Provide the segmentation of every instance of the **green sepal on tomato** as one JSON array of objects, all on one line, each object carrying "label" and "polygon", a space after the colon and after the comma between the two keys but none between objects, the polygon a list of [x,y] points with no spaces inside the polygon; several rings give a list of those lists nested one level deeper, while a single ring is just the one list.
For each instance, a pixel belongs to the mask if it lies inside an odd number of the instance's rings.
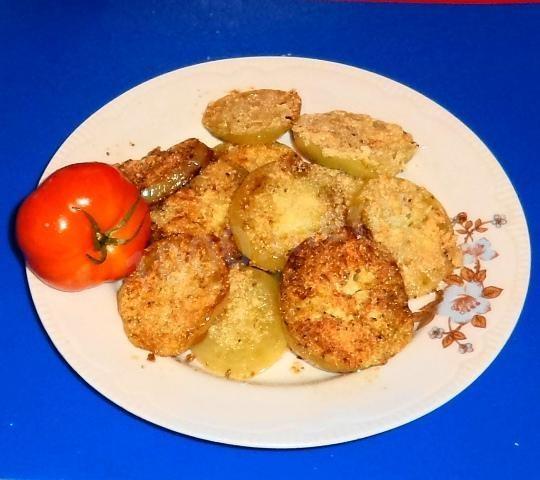
[{"label": "green sepal on tomato", "polygon": [[148,204],[140,197],[138,189],[113,166],[102,163],[93,162],[69,165],[55,172],[42,182],[24,201],[18,211],[16,221],[16,236],[29,268],[43,281],[54,288],[66,291],[77,291],[125,277],[135,269],[150,238],[150,217]]}]

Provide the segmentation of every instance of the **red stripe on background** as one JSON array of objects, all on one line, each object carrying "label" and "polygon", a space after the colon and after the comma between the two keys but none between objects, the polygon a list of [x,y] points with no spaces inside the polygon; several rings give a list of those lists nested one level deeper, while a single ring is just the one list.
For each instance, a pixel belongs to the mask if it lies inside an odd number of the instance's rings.
[{"label": "red stripe on background", "polygon": [[540,0],[337,0],[338,2],[347,3],[396,3],[405,4],[403,3],[412,4],[440,4],[463,5],[499,5],[522,4],[540,4]]}]

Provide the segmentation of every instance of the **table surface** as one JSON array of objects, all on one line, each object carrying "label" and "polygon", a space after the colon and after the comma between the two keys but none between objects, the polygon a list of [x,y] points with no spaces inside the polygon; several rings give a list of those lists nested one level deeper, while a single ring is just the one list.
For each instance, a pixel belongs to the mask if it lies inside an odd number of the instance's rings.
[{"label": "table surface", "polygon": [[540,5],[508,6],[445,6],[336,3],[275,0],[116,2],[98,0],[70,2],[0,1],[0,110],[1,178],[6,190],[0,201],[0,229],[4,243],[0,263],[0,319],[2,352],[0,379],[4,386],[0,401],[0,478],[168,478],[184,476],[246,478],[256,475],[326,478],[330,475],[354,474],[359,478],[488,478],[529,477],[537,473],[540,393],[536,376],[540,366],[534,323],[539,312],[538,269],[533,266],[529,296],[517,328],[498,358],[472,386],[437,411],[400,428],[367,439],[329,447],[291,451],[256,450],[215,444],[172,433],[137,418],[115,406],[87,385],[60,357],[42,329],[28,293],[22,263],[12,237],[13,215],[18,204],[32,189],[55,150],[78,124],[107,101],[141,82],[168,71],[207,60],[250,55],[291,55],[328,59],[368,69],[407,84],[443,105],[472,128],[499,159],[520,195],[529,223],[534,260],[539,247],[540,210],[538,149],[540,77]]}]

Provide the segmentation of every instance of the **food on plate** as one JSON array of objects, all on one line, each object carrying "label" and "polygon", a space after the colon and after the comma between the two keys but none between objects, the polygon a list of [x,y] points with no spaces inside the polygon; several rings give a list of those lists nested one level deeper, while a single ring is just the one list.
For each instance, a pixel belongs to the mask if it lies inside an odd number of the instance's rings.
[{"label": "food on plate", "polygon": [[229,278],[230,286],[229,292],[223,301],[215,310],[212,316],[212,325],[203,341],[193,346],[191,350],[197,359],[209,370],[220,375],[236,379],[246,379],[251,377],[270,366],[280,358],[286,347],[286,341],[283,333],[279,308],[279,283],[274,276],[254,268],[236,265],[231,269]]},{"label": "food on plate", "polygon": [[329,236],[317,236],[306,240],[291,253],[284,268],[281,289],[281,306],[286,334],[290,348],[302,358],[322,369],[335,372],[350,372],[386,363],[388,359],[403,349],[412,337],[413,325],[413,316],[407,305],[408,300],[399,270],[390,254],[379,244],[371,239],[368,230],[356,231],[346,228]]},{"label": "food on plate", "polygon": [[229,222],[228,217],[228,210],[234,193],[248,172],[244,169],[226,159],[221,159],[209,165],[185,187],[166,199],[162,204],[152,209],[151,215],[157,237],[180,233],[187,233],[195,235],[207,234],[216,236],[220,238],[226,234]]},{"label": "food on plate", "polygon": [[149,203],[154,203],[167,197],[186,184],[203,168],[213,161],[214,157],[213,151],[197,139],[191,138],[163,151],[158,146],[140,160],[128,160],[116,166],[126,177],[139,188],[144,199]]},{"label": "food on plate", "polygon": [[220,144],[213,149],[218,158],[225,159],[239,165],[250,172],[268,163],[296,156],[296,153],[289,147],[278,142],[268,144],[237,145],[226,143]]},{"label": "food on plate", "polygon": [[106,164],[94,162],[70,165],[52,173],[22,204],[16,217],[16,232],[17,240],[29,267],[41,280],[55,288],[67,291],[78,291],[104,282],[117,280],[132,272],[140,258],[150,236],[150,218],[148,205],[142,200],[136,187],[130,182],[114,167]]},{"label": "food on plate", "polygon": [[291,127],[292,123],[298,119],[301,107],[301,99],[295,90],[286,91],[265,89],[260,90],[234,91],[208,105],[203,116],[203,124],[213,135],[224,141],[239,144],[249,144],[270,143],[274,141]]},{"label": "food on plate", "polygon": [[[203,125],[224,142],[211,149],[193,137],[163,151],[158,147],[139,160],[131,160],[112,166],[95,163],[72,165],[52,174],[23,204],[17,216],[17,238],[30,266],[39,277],[58,289],[75,290],[126,277],[118,292],[118,309],[129,341],[153,355],[177,356],[188,350],[207,370],[226,377],[245,381],[278,361],[287,345],[295,354],[319,368],[333,372],[350,372],[383,364],[407,345],[413,334],[413,318],[407,300],[433,291],[461,262],[461,251],[457,244],[451,222],[439,201],[423,187],[396,177],[419,147],[402,127],[361,114],[340,111],[300,115],[301,100],[296,91],[264,90],[234,91],[206,106]],[[276,139],[291,128],[294,144],[306,160]]]},{"label": "food on plate", "polygon": [[365,224],[372,231],[374,239],[383,244],[393,255],[401,271],[409,297],[416,297],[434,291],[439,283],[457,267],[461,265],[462,255],[457,243],[452,224],[442,205],[428,190],[404,179],[392,177],[381,177],[367,181],[362,190],[353,198],[349,221],[353,224]]},{"label": "food on plate", "polygon": [[234,195],[229,211],[229,216],[234,239],[241,252],[256,266],[269,271],[278,271],[283,268],[288,252],[308,237],[318,232],[327,233],[344,226],[350,199],[359,184],[357,180],[339,171],[327,169],[294,156],[262,166],[248,175]]},{"label": "food on plate", "polygon": [[292,131],[295,145],[302,154],[307,158],[326,167],[342,170],[356,177],[369,178],[381,175],[395,175],[401,171],[417,150],[418,145],[414,141],[411,135],[403,130],[400,126],[375,119],[368,115],[358,114],[338,110],[319,114],[304,114],[293,124]]},{"label": "food on plate", "polygon": [[125,279],[118,293],[118,309],[124,325],[124,329],[130,341],[136,346],[161,356],[176,356],[192,346],[204,336],[210,325],[210,315],[214,307],[221,301],[228,290],[228,269],[218,250],[214,239],[210,237],[186,235],[178,235],[154,242],[146,250],[135,271]]}]

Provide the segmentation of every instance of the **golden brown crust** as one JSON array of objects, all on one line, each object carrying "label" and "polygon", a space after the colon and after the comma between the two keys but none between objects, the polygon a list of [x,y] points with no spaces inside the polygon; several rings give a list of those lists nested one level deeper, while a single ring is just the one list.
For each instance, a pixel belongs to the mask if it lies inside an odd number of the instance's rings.
[{"label": "golden brown crust", "polygon": [[281,308],[290,348],[298,355],[321,369],[336,372],[349,372],[385,363],[411,340],[413,323],[400,273],[391,256],[367,235],[345,228],[329,236],[317,236],[306,240],[291,253],[284,269],[281,290]]},{"label": "golden brown crust", "polygon": [[269,143],[273,141],[290,128],[293,122],[299,117],[301,106],[301,100],[296,91],[292,90],[288,91],[265,89],[258,90],[235,91],[209,104],[206,109],[203,116],[203,124],[212,134],[221,139],[235,143]]},{"label": "golden brown crust", "polygon": [[229,378],[242,379],[249,378],[267,368],[279,359],[286,347],[279,307],[279,289],[278,280],[273,276],[254,268],[236,265],[231,268],[229,277],[230,289],[224,300],[214,309],[212,325],[203,341],[193,346],[192,350],[198,361],[214,372]]},{"label": "golden brown crust", "polygon": [[230,210],[231,226],[235,240],[242,253],[258,267],[271,271],[281,270],[285,263],[287,253],[305,239],[318,232],[330,232],[344,226],[349,202],[353,194],[360,185],[359,181],[343,173],[313,164],[295,155],[265,165],[250,173],[234,195]]},{"label": "golden brown crust", "polygon": [[185,187],[166,199],[163,203],[152,209],[151,216],[156,236],[163,237],[170,235],[188,233],[194,235],[214,235],[220,238],[227,234],[228,226],[228,209],[233,195],[247,173],[243,168],[225,159],[220,159],[207,167]]},{"label": "golden brown crust", "polygon": [[183,234],[158,241],[147,248],[135,271],[125,279],[118,293],[118,306],[127,336],[134,345],[162,356],[177,356],[203,337],[210,325],[209,317],[213,309],[228,291],[228,270],[213,239],[209,237],[197,237]]},{"label": "golden brown crust", "polygon": [[350,217],[351,224],[366,224],[371,230],[375,239],[384,245],[395,258],[402,274],[408,295],[415,298],[435,290],[439,283],[457,267],[461,265],[462,255],[451,222],[442,205],[428,190],[404,179],[392,177],[380,177],[368,181],[361,192],[353,199]]},{"label": "golden brown crust", "polygon": [[153,192],[153,201],[161,200],[185,184],[198,173],[200,169],[204,167],[214,160],[214,154],[212,150],[197,139],[192,138],[173,146],[163,152],[158,146],[140,160],[128,160],[116,166],[140,190],[157,188],[160,192]]},{"label": "golden brown crust", "polygon": [[382,175],[394,175],[402,171],[405,164],[415,153],[417,146],[411,135],[406,132],[398,125],[378,120],[364,114],[358,114],[337,110],[320,114],[303,114],[292,128],[293,136],[295,144],[302,154],[311,160],[331,168],[341,169],[352,175],[367,178]]},{"label": "golden brown crust", "polygon": [[269,144],[237,145],[227,143],[223,143],[214,147],[214,152],[219,159],[225,159],[236,164],[250,172],[264,165],[272,162],[286,159],[296,157],[296,153],[289,147],[278,142]]}]

